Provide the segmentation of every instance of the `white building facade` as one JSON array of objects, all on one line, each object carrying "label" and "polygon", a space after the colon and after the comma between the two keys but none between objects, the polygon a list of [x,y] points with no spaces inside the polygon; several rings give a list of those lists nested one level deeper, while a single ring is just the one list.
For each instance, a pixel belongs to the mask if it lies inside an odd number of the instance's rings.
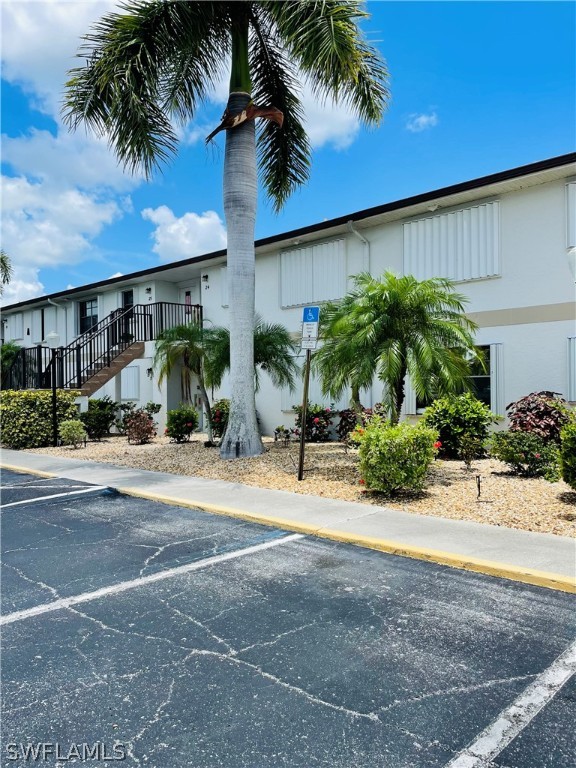
[{"label": "white building facade", "polygon": [[[530,392],[550,389],[572,402],[576,402],[576,153],[536,163],[391,203],[256,242],[256,311],[268,322],[279,322],[299,336],[303,307],[341,298],[351,286],[351,277],[365,270],[378,277],[386,270],[423,279],[437,275],[455,280],[457,290],[468,298],[467,313],[480,326],[475,339],[489,358],[489,371],[475,383],[494,413],[504,414],[506,404]],[[163,318],[180,318],[198,304],[205,323],[229,325],[226,251],[218,252],[5,307],[2,313],[3,339],[29,348],[44,344],[51,333],[61,347],[78,345],[94,327],[119,311],[159,312]],[[177,407],[182,398],[177,374],[160,388],[152,364],[155,341],[146,339],[135,357],[91,396],[111,396],[115,401],[162,402],[161,426],[167,409]],[[256,406],[264,432],[270,435],[277,424],[293,424],[293,404],[302,401],[301,385],[295,393],[277,391],[264,373]],[[408,381],[404,416],[416,415],[420,408]],[[368,407],[381,400],[381,386],[375,381],[370,392],[363,392],[363,403]],[[330,404],[329,398],[323,398],[317,381],[311,383],[310,401]],[[227,396],[226,381],[214,397]],[[348,405],[345,397],[336,407]]]}]

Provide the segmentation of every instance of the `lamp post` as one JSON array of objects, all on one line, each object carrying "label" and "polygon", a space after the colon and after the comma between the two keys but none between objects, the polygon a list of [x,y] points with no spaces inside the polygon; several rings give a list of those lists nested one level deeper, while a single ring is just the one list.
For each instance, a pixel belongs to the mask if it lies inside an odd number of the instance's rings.
[{"label": "lamp post", "polygon": [[52,408],[52,431],[53,445],[55,448],[58,444],[58,427],[57,404],[57,366],[58,350],[60,338],[58,333],[53,331],[46,335],[46,341],[51,351],[51,374],[50,374],[52,394],[51,402]]}]

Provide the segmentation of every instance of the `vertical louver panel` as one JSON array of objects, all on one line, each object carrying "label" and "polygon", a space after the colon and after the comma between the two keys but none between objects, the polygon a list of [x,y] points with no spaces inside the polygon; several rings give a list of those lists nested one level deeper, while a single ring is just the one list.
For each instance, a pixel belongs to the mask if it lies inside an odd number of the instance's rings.
[{"label": "vertical louver panel", "polygon": [[32,313],[31,342],[35,344],[42,342],[42,310],[34,310]]},{"label": "vertical louver panel", "polygon": [[432,277],[446,277],[456,281],[476,279],[498,275],[500,270],[499,245],[499,203],[495,202],[444,214],[438,215],[404,224],[404,273],[413,275],[419,279],[426,279]]},{"label": "vertical louver panel", "polygon": [[280,279],[281,283],[281,306],[286,307],[310,304],[340,298],[345,294],[346,288],[345,250],[343,239],[306,247],[294,249],[281,253]]},{"label": "vertical louver panel", "polygon": [[493,414],[503,416],[505,415],[504,369],[503,354],[503,345],[500,343],[490,344],[490,408]]},{"label": "vertical louver panel", "polygon": [[121,396],[122,400],[138,400],[140,395],[139,378],[140,368],[137,366],[128,366],[121,371]]}]

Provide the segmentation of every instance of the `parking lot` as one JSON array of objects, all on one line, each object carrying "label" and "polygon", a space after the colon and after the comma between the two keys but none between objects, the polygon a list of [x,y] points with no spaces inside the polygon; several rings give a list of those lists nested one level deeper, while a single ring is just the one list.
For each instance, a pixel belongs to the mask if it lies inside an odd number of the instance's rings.
[{"label": "parking lot", "polygon": [[90,484],[2,471],[2,765],[26,766],[37,760],[46,765],[122,763],[153,768],[263,768],[268,766],[358,768],[439,766],[509,768],[572,768],[575,754],[574,596],[196,511],[130,497]]}]

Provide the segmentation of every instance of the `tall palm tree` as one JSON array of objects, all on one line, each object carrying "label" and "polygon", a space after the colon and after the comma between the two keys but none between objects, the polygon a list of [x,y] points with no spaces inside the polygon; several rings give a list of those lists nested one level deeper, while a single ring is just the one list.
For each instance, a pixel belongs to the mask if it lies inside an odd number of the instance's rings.
[{"label": "tall palm tree", "polygon": [[155,344],[154,367],[158,369],[159,383],[170,376],[176,366],[181,364],[181,389],[183,400],[192,402],[192,388],[193,377],[197,378],[205,413],[206,425],[209,443],[213,442],[211,411],[210,403],[206,389],[205,382],[204,362],[206,349],[204,336],[205,332],[200,325],[196,324],[175,326],[160,333]]},{"label": "tall palm tree", "polygon": [[[266,323],[256,314],[253,334],[254,386],[256,392],[259,388],[260,371],[265,371],[277,388],[289,388],[292,392],[295,387],[295,377],[299,370],[295,358],[299,348],[286,328],[279,324]],[[230,367],[231,337],[229,330],[223,327],[216,327],[206,331],[206,356],[205,371],[207,384],[217,388],[221,386],[222,379]]]},{"label": "tall palm tree", "polygon": [[4,249],[0,249],[0,296],[3,292],[3,286],[8,284],[10,282],[13,272],[13,270],[10,258]]},{"label": "tall palm tree", "polygon": [[321,331],[324,344],[314,355],[313,368],[320,375],[324,393],[338,399],[347,388],[351,388],[353,408],[360,409],[360,389],[369,388],[376,377],[384,384],[383,402],[392,421],[398,422],[405,395],[405,378],[408,373],[418,397],[426,398],[457,392],[467,388],[470,371],[470,358],[478,359],[473,333],[478,326],[464,315],[465,297],[455,291],[451,280],[436,278],[420,281],[410,275],[400,277],[386,271],[380,280],[365,272],[354,277],[355,286],[342,301],[330,303],[323,309]]},{"label": "tall palm tree", "polygon": [[[385,66],[377,50],[367,44],[357,24],[367,16],[359,0],[240,0],[227,2],[127,0],[120,13],[106,14],[86,37],[79,55],[87,60],[84,66],[72,70],[66,93],[65,117],[72,128],[84,122],[101,134],[107,135],[119,159],[130,169],[142,169],[147,176],[177,148],[177,133],[172,121],[190,121],[226,66],[231,65],[230,94],[222,122],[209,138],[226,129],[224,172],[224,205],[228,236],[228,269],[231,322],[231,411],[221,453],[224,458],[260,454],[263,448],[257,427],[255,408],[252,335],[254,323],[254,233],[257,193],[257,158],[262,182],[277,211],[295,188],[309,178],[310,150],[302,120],[302,107],[296,82],[298,69],[320,99],[333,98],[368,124],[379,123],[387,98]],[[256,148],[255,117],[268,119],[258,127],[258,148]]]}]

